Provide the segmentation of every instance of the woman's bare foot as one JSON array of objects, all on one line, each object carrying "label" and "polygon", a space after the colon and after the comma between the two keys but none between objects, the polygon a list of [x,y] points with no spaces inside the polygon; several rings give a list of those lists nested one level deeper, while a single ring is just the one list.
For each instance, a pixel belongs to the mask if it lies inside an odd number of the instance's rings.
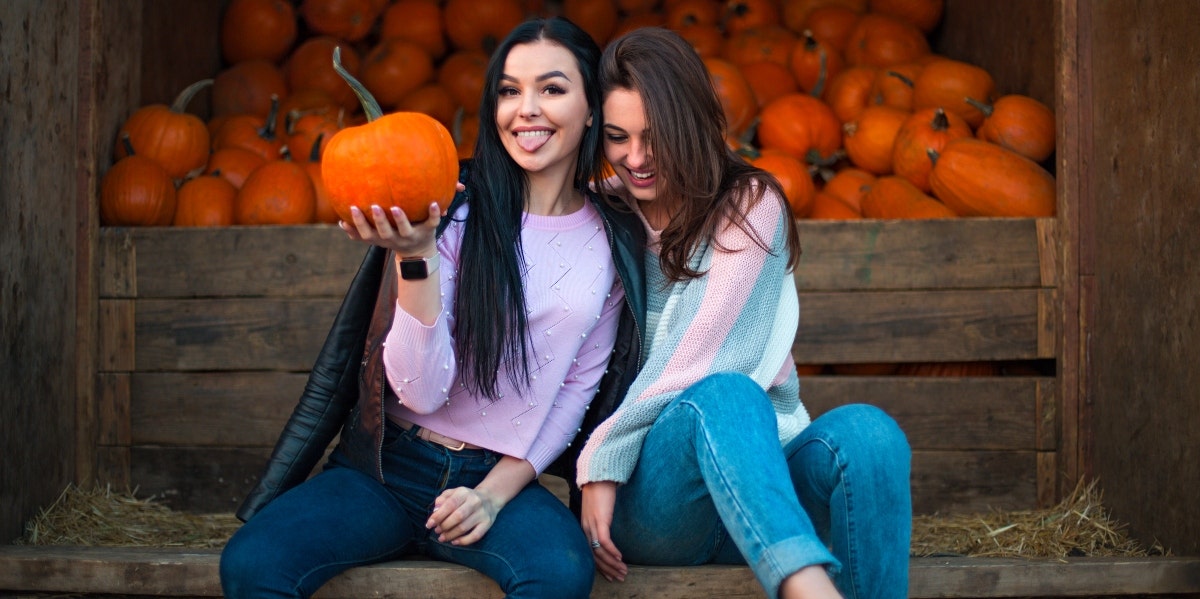
[{"label": "woman's bare foot", "polygon": [[804,568],[794,573],[785,579],[781,585],[779,593],[779,599],[843,599],[823,566],[813,565]]}]

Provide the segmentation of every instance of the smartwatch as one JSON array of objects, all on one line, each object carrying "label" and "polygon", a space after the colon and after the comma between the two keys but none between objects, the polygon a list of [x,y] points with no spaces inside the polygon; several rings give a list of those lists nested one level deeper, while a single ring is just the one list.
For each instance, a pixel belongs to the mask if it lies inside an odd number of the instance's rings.
[{"label": "smartwatch", "polygon": [[400,263],[400,275],[403,280],[424,280],[431,274],[438,270],[440,263],[440,254],[436,253],[431,257],[402,257]]}]

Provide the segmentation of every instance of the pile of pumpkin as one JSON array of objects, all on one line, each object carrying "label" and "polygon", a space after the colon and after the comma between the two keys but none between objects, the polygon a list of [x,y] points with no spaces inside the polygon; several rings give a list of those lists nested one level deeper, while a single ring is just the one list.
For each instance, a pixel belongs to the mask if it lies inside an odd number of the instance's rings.
[{"label": "pile of pumpkin", "polygon": [[[580,25],[602,44],[640,26],[664,26],[680,32],[706,61],[728,117],[730,145],[780,179],[797,218],[917,218],[951,216],[1048,216],[1054,211],[1054,178],[1041,165],[1054,150],[1054,116],[1047,106],[1021,95],[998,96],[990,74],[978,67],[932,53],[926,36],[940,21],[943,0],[230,0],[220,20],[223,69],[182,91],[172,105],[142,106],[123,123],[117,136],[114,163],[101,182],[101,222],[106,225],[208,226],[331,223],[338,219],[323,185],[319,163],[330,139],[342,129],[364,123],[360,102],[331,65],[335,46],[347,71],[359,79],[385,110],[427,113],[453,132],[460,158],[470,156],[478,124],[477,110],[489,51],[512,27],[531,15],[563,14]],[[211,93],[211,115],[206,121],[186,110],[200,92]]]}]

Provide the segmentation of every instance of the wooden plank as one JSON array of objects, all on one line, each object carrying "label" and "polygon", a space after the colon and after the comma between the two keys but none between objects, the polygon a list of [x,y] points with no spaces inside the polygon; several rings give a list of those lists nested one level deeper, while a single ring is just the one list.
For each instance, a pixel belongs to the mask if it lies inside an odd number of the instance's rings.
[{"label": "wooden plank", "polygon": [[133,446],[131,450],[131,480],[141,493],[160,497],[165,505],[177,510],[202,513],[233,513],[256,483],[272,451],[269,447],[240,448],[218,447],[164,448],[149,446]]},{"label": "wooden plank", "polygon": [[[170,105],[181,90],[197,80],[212,77],[221,67],[219,44],[220,17],[226,2],[213,2],[209,0],[173,0],[169,2],[145,2],[143,6],[143,21],[147,25],[142,33],[141,54],[141,81],[140,104],[158,103]],[[187,109],[207,120],[210,113],[209,104],[210,93],[199,95]]]},{"label": "wooden plank", "polygon": [[[909,597],[916,599],[1019,597],[1068,597],[1192,593],[1200,591],[1200,557],[1026,559],[961,557],[957,558],[910,558]],[[219,549],[22,546],[0,546],[0,588],[21,591],[155,595],[163,596],[219,597]],[[484,575],[463,566],[424,560],[401,560],[347,570],[327,583],[315,596],[321,599],[356,599],[360,597],[425,597],[431,599],[470,597],[501,597],[498,587]],[[656,598],[661,599],[744,598],[765,596],[746,566],[647,567],[633,565],[625,582],[611,583],[598,576],[591,596],[595,599]]]},{"label": "wooden plank", "polygon": [[886,290],[984,288],[1025,288],[1043,286],[1038,239],[1038,220],[1034,219],[982,219],[927,220],[797,221],[803,252],[795,277],[800,291]]},{"label": "wooden plank", "polygon": [[135,348],[135,299],[98,299],[96,366],[97,372],[130,372],[136,367]]},{"label": "wooden plank", "polygon": [[251,370],[308,371],[326,337],[342,299],[241,298],[138,300],[135,329],[136,362],[139,371]]},{"label": "wooden plank", "polygon": [[1038,358],[1046,325],[1038,319],[1045,316],[1039,309],[1039,289],[1012,289],[1008,290],[971,290],[892,292],[800,293],[801,317],[793,352],[796,363],[804,364],[865,363],[887,362],[1024,360]]},{"label": "wooden plank", "polygon": [[137,268],[138,294],[140,298],[235,297],[248,296],[307,297],[343,297],[365,254],[365,246],[349,240],[341,230],[331,225],[282,226],[202,228],[106,229],[101,235],[131,235],[138,254]]},{"label": "wooden plank", "polygon": [[110,486],[115,490],[135,489],[131,476],[131,450],[128,445],[118,446],[97,445],[94,449],[96,456],[96,467],[95,482],[102,486]]},{"label": "wooden plank", "polygon": [[206,372],[202,373],[136,373],[133,377],[132,407],[130,416],[133,442],[140,445],[273,447],[279,434],[294,408],[307,380],[306,373],[254,372]]},{"label": "wooden plank", "polygon": [[136,250],[131,228],[119,228],[105,227],[100,229],[97,241],[98,296],[102,299],[112,298],[131,299],[137,296],[136,265]]},{"label": "wooden plank", "polygon": [[994,509],[1033,509],[1037,507],[1036,452],[1028,451],[914,451],[912,461],[912,499],[914,514],[944,514],[988,512]]},{"label": "wooden plank", "polygon": [[1018,93],[1031,96],[1052,107],[1056,99],[1055,62],[1056,56],[1055,3],[1042,0],[1007,0],[1003,2],[980,2],[976,0],[946,0],[941,24],[935,33],[933,45],[936,52],[986,68],[994,77],[998,94]]},{"label": "wooden plank", "polygon": [[128,446],[131,442],[130,406],[131,392],[130,374],[123,372],[118,373],[99,373],[95,376],[97,389],[95,393],[96,403],[96,445],[117,445]]},{"label": "wooden plank", "polygon": [[801,378],[801,397],[811,416],[816,418],[832,409],[845,404],[864,403],[878,406],[895,419],[907,436],[912,447],[918,450],[1028,450],[1038,448],[1034,433],[1038,387],[1043,378],[1029,377],[981,377],[977,378],[816,376]]}]

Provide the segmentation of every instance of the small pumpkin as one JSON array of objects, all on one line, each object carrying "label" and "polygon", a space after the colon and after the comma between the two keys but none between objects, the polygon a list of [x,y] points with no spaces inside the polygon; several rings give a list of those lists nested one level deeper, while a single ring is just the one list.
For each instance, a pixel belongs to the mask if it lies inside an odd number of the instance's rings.
[{"label": "small pumpkin", "polygon": [[123,136],[122,143],[127,146],[125,156],[117,161],[102,177],[100,187],[100,215],[102,224],[110,226],[165,226],[171,223],[176,203],[176,189],[170,176],[158,162],[135,153],[129,145],[129,136]]},{"label": "small pumpkin", "polygon": [[417,44],[423,48],[433,60],[438,60],[446,54],[447,48],[442,8],[437,0],[398,0],[386,8],[381,18],[379,36],[381,40],[397,37]]},{"label": "small pumpkin", "polygon": [[876,175],[890,174],[893,169],[893,149],[897,134],[909,115],[906,111],[886,105],[872,105],[864,109],[857,118],[843,125],[843,146],[847,156],[854,165]]},{"label": "small pumpkin", "polygon": [[782,6],[781,11],[783,24],[797,33],[805,29],[805,21],[812,12],[822,7],[829,6],[836,6],[843,7],[860,15],[867,12],[867,0],[782,0]]},{"label": "small pumpkin", "polygon": [[172,223],[174,226],[193,227],[229,226],[234,224],[234,203],[238,190],[230,181],[222,176],[217,170],[211,173],[194,177],[184,182],[177,191],[177,203]]},{"label": "small pumpkin", "polygon": [[789,69],[775,62],[761,61],[740,66],[740,70],[753,92],[758,108],[762,107],[779,97],[801,91]]},{"label": "small pumpkin", "polygon": [[302,0],[299,7],[299,14],[311,31],[321,35],[327,35],[351,42],[362,40],[371,30],[379,16],[379,12],[372,0]]},{"label": "small pumpkin", "polygon": [[439,66],[435,80],[446,89],[454,100],[457,106],[464,108],[467,112],[473,114],[479,112],[485,81],[485,73],[488,61],[488,55],[479,50],[459,50],[452,52]]},{"label": "small pumpkin", "polygon": [[377,205],[387,210],[394,206],[403,210],[410,221],[419,222],[428,218],[428,208],[431,203],[447,206],[455,193],[458,176],[458,154],[451,133],[435,119],[422,113],[398,112],[384,116],[378,104],[362,84],[341,67],[339,53],[334,51],[333,65],[359,97],[368,120],[365,124],[341,129],[328,143],[321,161],[323,180],[335,211],[342,220],[351,221],[351,205],[369,213],[370,206]]},{"label": "small pumpkin", "polygon": [[846,67],[829,82],[821,97],[831,108],[841,123],[853,121],[867,106],[871,105],[871,91],[878,71],[875,67],[864,65]]},{"label": "small pumpkin", "polygon": [[985,114],[970,101],[985,103],[991,102],[995,91],[995,81],[987,70],[967,62],[946,58],[940,58],[926,63],[914,81],[913,90],[913,111],[941,107],[962,117],[975,130],[982,122]]},{"label": "small pumpkin", "polygon": [[869,0],[868,7],[871,12],[884,14],[912,24],[923,32],[927,34],[933,31],[941,20],[944,7],[945,0]]},{"label": "small pumpkin", "polygon": [[[114,155],[118,160],[132,153],[131,147],[141,156],[158,162],[171,178],[182,179],[203,169],[208,158],[210,135],[206,124],[200,117],[186,112],[186,107],[197,92],[213,83],[213,79],[204,79],[190,85],[181,92],[170,106],[162,104],[150,104],[137,109],[120,127]],[[122,141],[127,137],[128,143]]]},{"label": "small pumpkin", "polygon": [[300,162],[305,162],[311,159],[318,160],[324,148],[323,144],[344,126],[342,119],[342,113],[332,115],[322,112],[315,112],[306,114],[294,113],[288,120],[287,129],[285,133],[285,145],[290,149],[297,150],[292,155],[293,160]]},{"label": "small pumpkin", "polygon": [[723,55],[725,39],[724,35],[716,25],[698,24],[689,25],[677,30],[678,34],[694,48],[699,56],[703,58],[718,57]]},{"label": "small pumpkin", "polygon": [[489,55],[506,35],[524,20],[524,12],[520,3],[515,0],[447,0],[443,6],[443,15],[447,35],[454,47],[463,50],[479,51]]},{"label": "small pumpkin", "polygon": [[907,363],[900,366],[896,373],[900,376],[939,377],[975,377],[998,376],[1002,374],[1000,365],[995,362],[922,362],[920,363]]},{"label": "small pumpkin", "polygon": [[860,213],[832,194],[823,191],[819,191],[814,194],[813,204],[807,218],[811,220],[853,220],[863,218]]},{"label": "small pumpkin", "polygon": [[676,30],[695,25],[719,26],[721,18],[721,3],[716,0],[680,0],[665,8],[665,27]]},{"label": "small pumpkin", "polygon": [[781,16],[777,0],[726,0],[721,18],[723,30],[729,35],[736,34],[743,31],[777,24]]},{"label": "small pumpkin", "polygon": [[822,101],[807,94],[797,93],[783,96],[766,105],[760,112],[757,133],[762,149],[775,148],[780,149],[810,164],[827,165],[837,161],[840,155],[842,141],[841,124],[831,108]]},{"label": "small pumpkin", "polygon": [[324,137],[324,132],[314,140],[306,160],[300,162],[301,166],[309,176],[313,185],[315,202],[314,223],[334,224],[338,222],[339,218],[330,199],[321,171],[320,160]]},{"label": "small pumpkin", "polygon": [[562,0],[562,15],[569,20],[579,25],[598,45],[603,46],[612,36],[618,24],[619,16],[616,4],[611,0]]},{"label": "small pumpkin", "polygon": [[895,65],[881,69],[877,73],[871,88],[870,103],[886,105],[908,111],[913,111],[914,82],[924,65],[918,62]]},{"label": "small pumpkin", "polygon": [[931,49],[924,33],[914,25],[890,16],[878,13],[866,13],[859,19],[847,42],[844,54],[848,65],[867,65],[882,68],[913,61],[930,53]]},{"label": "small pumpkin", "polygon": [[810,31],[814,38],[825,43],[838,52],[843,55],[850,36],[862,13],[844,5],[834,4],[814,7],[803,20],[798,31]]},{"label": "small pumpkin", "polygon": [[1043,162],[1054,152],[1056,144],[1055,116],[1052,110],[1045,104],[1033,98],[1017,94],[1010,94],[999,97],[991,105],[973,100],[968,101],[983,113],[984,119],[975,132],[977,138],[1003,146],[1037,162]]},{"label": "small pumpkin", "polygon": [[726,117],[727,134],[736,138],[743,134],[752,123],[758,111],[758,104],[753,91],[738,67],[728,61],[716,57],[703,60]]},{"label": "small pumpkin", "polygon": [[236,63],[218,73],[213,79],[212,88],[212,110],[214,115],[252,114],[264,117],[269,113],[273,96],[280,98],[288,96],[287,84],[282,70],[273,63],[264,59],[252,59]]},{"label": "small pumpkin", "polygon": [[823,191],[834,196],[853,209],[858,213],[861,213],[861,197],[869,190],[871,184],[877,179],[874,174],[855,167],[845,167],[836,171],[832,177],[827,180],[822,188]]},{"label": "small pumpkin", "polygon": [[312,180],[298,163],[285,159],[268,161],[250,174],[236,195],[234,219],[237,225],[295,225],[313,223],[316,201]]},{"label": "small pumpkin", "polygon": [[258,153],[248,149],[234,146],[213,151],[204,174],[211,174],[218,173],[236,187],[240,189],[249,175],[256,169],[266,163],[267,159]]},{"label": "small pumpkin", "polygon": [[360,108],[353,92],[329,64],[329,59],[335,47],[341,51],[346,69],[355,75],[359,73],[362,60],[360,54],[344,41],[325,34],[308,38],[299,44],[289,56],[284,66],[284,72],[287,79],[289,89],[294,93],[304,90],[315,89],[323,91],[340,107],[352,113]]},{"label": "small pumpkin", "polygon": [[251,59],[262,59],[272,62],[278,62],[285,57],[297,39],[298,27],[296,13],[291,2],[284,0],[231,0],[222,15],[220,24],[219,41],[222,55],[227,63],[232,64]]},{"label": "small pumpkin", "polygon": [[971,128],[961,117],[954,113],[948,113],[939,107],[917,111],[909,115],[897,133],[893,149],[893,170],[895,174],[908,180],[925,193],[930,193],[929,175],[933,166],[928,150],[940,152],[950,140],[972,136]]},{"label": "small pumpkin", "polygon": [[285,144],[283,136],[278,134],[275,127],[278,104],[278,98],[274,98],[271,110],[265,118],[247,114],[229,116],[217,130],[212,140],[212,150],[218,150],[230,147],[240,147],[253,151],[269,161],[279,158]]},{"label": "small pumpkin", "polygon": [[405,95],[433,80],[435,72],[433,61],[427,52],[415,43],[398,38],[389,38],[381,41],[370,50],[364,58],[360,70],[360,77],[363,84],[383,107],[390,109],[395,107]]},{"label": "small pumpkin", "polygon": [[1052,217],[1056,210],[1056,191],[1054,177],[1038,164],[1023,156],[999,145],[968,137],[949,141],[940,153],[930,151],[934,165],[929,179],[933,195],[961,216],[1024,217]]},{"label": "small pumpkin", "polygon": [[776,178],[783,191],[794,218],[805,218],[811,212],[816,189],[808,166],[793,156],[780,150],[763,150],[759,156],[751,160],[751,164],[766,171]]},{"label": "small pumpkin", "polygon": [[894,175],[876,178],[862,198],[862,213],[865,218],[892,219],[911,219],[954,218],[956,213],[941,202],[919,190],[905,179]]},{"label": "small pumpkin", "polygon": [[810,30],[805,30],[799,43],[795,44],[789,62],[790,69],[800,89],[816,97],[823,95],[825,86],[845,67],[842,55],[828,44],[815,38]]},{"label": "small pumpkin", "polygon": [[794,33],[779,25],[773,25],[743,31],[727,36],[722,52],[722,57],[738,66],[760,61],[772,61],[788,67],[793,50],[799,39]]},{"label": "small pumpkin", "polygon": [[445,87],[435,82],[430,82],[404,96],[396,106],[397,111],[420,112],[430,115],[448,128],[452,126],[456,108],[456,104],[449,92]]}]

